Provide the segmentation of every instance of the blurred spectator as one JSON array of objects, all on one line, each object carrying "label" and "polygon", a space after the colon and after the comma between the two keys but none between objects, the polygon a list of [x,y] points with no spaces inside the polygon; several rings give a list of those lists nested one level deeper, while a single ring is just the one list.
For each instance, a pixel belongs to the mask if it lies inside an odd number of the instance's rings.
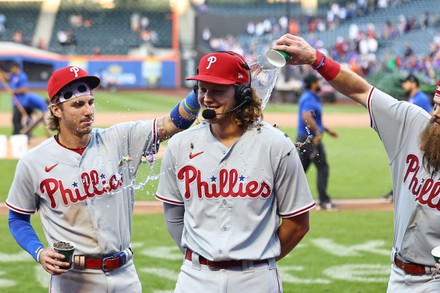
[{"label": "blurred spectator", "polygon": [[247,25],[246,30],[248,34],[252,36],[253,35],[255,34],[256,27],[255,29],[255,23],[252,21],[248,22]]},{"label": "blurred spectator", "polygon": [[101,54],[101,48],[99,47],[94,47],[92,51],[92,54],[96,56],[102,55]]},{"label": "blurred spectator", "polygon": [[345,56],[348,51],[349,47],[349,43],[345,40],[344,39],[343,37],[339,36],[338,35],[337,40],[335,46],[335,50],[339,58]]},{"label": "blurred spectator", "polygon": [[428,11],[424,11],[421,18],[421,23],[422,29],[425,29],[430,26],[430,13]]},{"label": "blurred spectator", "polygon": [[90,18],[86,18],[84,21],[84,27],[88,28],[92,26],[93,22],[94,21]]},{"label": "blurred spectator", "polygon": [[70,15],[69,18],[70,25],[75,28],[81,27],[83,24],[83,18],[81,14],[77,13]]},{"label": "blurred spectator", "polygon": [[70,29],[68,30],[61,30],[57,32],[57,37],[58,41],[61,46],[76,46],[77,44],[75,36],[73,32],[74,31]]},{"label": "blurred spectator", "polygon": [[290,34],[292,34],[297,35],[299,32],[299,27],[297,21],[293,19],[291,19],[289,23],[289,30]]},{"label": "blurred spectator", "polygon": [[408,43],[406,43],[405,46],[404,53],[404,57],[407,58],[415,54],[414,53],[414,52],[410,44]]},{"label": "blurred spectator", "polygon": [[140,29],[142,30],[146,30],[148,27],[150,22],[148,17],[146,16],[142,16],[140,20]]},{"label": "blurred spectator", "polygon": [[132,31],[139,31],[140,27],[140,17],[141,17],[139,13],[137,12],[133,12],[130,17],[130,26]]},{"label": "blurred spectator", "polygon": [[202,35],[202,39],[205,41],[209,41],[211,38],[211,32],[209,28],[208,27],[204,27],[206,28],[203,28]]},{"label": "blurred spectator", "polygon": [[17,29],[14,33],[12,37],[12,41],[16,43],[24,43],[24,38],[21,30]]},{"label": "blurred spectator", "polygon": [[353,23],[352,22],[349,26],[349,31],[348,36],[350,41],[353,42],[357,39],[359,32],[359,26],[357,24]]},{"label": "blurred spectator", "polygon": [[5,26],[6,20],[6,16],[4,14],[0,13],[0,36],[4,33],[5,33],[6,28]]}]

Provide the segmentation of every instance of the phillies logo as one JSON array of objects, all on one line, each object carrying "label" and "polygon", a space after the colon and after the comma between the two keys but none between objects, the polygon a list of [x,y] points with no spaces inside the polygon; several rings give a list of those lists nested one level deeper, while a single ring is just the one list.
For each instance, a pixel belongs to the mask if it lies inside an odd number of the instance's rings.
[{"label": "phillies logo", "polygon": [[55,196],[58,192],[61,196],[62,203],[67,207],[70,203],[74,204],[96,196],[104,195],[102,194],[116,190],[122,186],[122,178],[119,176],[113,175],[108,182],[104,178],[106,177],[101,173],[101,177],[96,170],[92,170],[89,174],[85,172],[80,175],[82,186],[76,182],[72,184],[73,188],[66,188],[61,180],[54,178],[47,178],[40,183],[40,191],[48,196],[51,203],[51,208],[54,209],[57,207],[57,202]]},{"label": "phillies logo", "polygon": [[217,61],[217,58],[215,56],[211,56],[207,58],[208,63],[209,63],[207,67],[206,68],[206,69],[210,69],[211,65]]},{"label": "phillies logo", "polygon": [[77,76],[78,77],[79,68],[74,66],[73,66],[71,67],[70,67],[69,71],[74,73],[76,79]]},{"label": "phillies logo", "polygon": [[255,198],[260,196],[263,198],[268,198],[271,193],[271,188],[265,181],[259,182],[253,180],[246,183],[244,181],[245,177],[239,174],[239,172],[235,169],[228,170],[224,169],[219,170],[218,178],[213,175],[210,179],[211,182],[204,181],[201,171],[192,166],[185,166],[178,171],[177,177],[179,180],[184,182],[185,188],[185,193],[184,195],[185,199],[190,199],[192,195],[190,190],[197,191],[198,199],[203,197],[207,198],[232,197],[248,197]]},{"label": "phillies logo", "polygon": [[429,206],[431,208],[435,208],[440,211],[440,203],[439,199],[440,191],[440,182],[438,181],[435,182],[433,178],[419,178],[419,172],[422,168],[420,165],[419,158],[412,154],[408,155],[406,160],[408,168],[407,169],[403,181],[405,182],[409,180],[409,184],[408,188],[411,193],[415,196],[415,200],[419,202],[420,204]]}]

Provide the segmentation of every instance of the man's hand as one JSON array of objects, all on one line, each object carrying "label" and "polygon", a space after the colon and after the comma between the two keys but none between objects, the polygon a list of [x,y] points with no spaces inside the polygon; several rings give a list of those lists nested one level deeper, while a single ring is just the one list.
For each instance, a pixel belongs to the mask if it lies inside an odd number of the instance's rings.
[{"label": "man's hand", "polygon": [[322,133],[318,131],[316,131],[312,141],[314,145],[318,145],[321,142],[322,138]]},{"label": "man's hand", "polygon": [[338,137],[338,133],[337,132],[327,128],[325,128],[325,132],[327,133],[332,137],[336,138]]},{"label": "man's hand", "polygon": [[68,270],[58,268],[61,266],[69,266],[69,262],[65,262],[61,261],[66,257],[64,255],[56,252],[52,249],[44,248],[46,249],[42,249],[39,255],[39,259],[40,263],[45,270],[52,275],[57,275],[62,274],[68,272]]}]

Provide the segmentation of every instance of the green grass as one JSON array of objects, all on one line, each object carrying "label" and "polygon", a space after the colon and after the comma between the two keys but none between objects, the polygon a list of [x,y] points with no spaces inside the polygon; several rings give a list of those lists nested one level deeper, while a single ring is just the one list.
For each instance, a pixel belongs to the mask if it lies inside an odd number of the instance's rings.
[{"label": "green grass", "polygon": [[[366,293],[385,292],[389,273],[389,252],[392,240],[392,212],[343,212],[311,212],[311,230],[297,247],[285,258],[278,263],[285,292],[309,292]],[[133,222],[133,244],[135,252],[135,264],[145,293],[162,292],[173,292],[176,278],[183,258],[165,228],[163,215],[135,215]],[[4,293],[27,292],[42,293],[47,291],[49,275],[17,245],[10,234],[6,232],[0,239],[0,291]],[[40,237],[44,239],[38,216],[33,216],[32,220]],[[6,216],[0,216],[0,229],[4,231],[8,230]],[[6,280],[17,282],[14,286],[5,287]]]},{"label": "green grass", "polygon": [[[389,168],[389,162],[382,144],[377,134],[371,128],[333,128],[338,132],[339,137],[335,139],[327,135],[324,136],[323,141],[326,150],[328,162],[330,169],[328,188],[328,192],[332,198],[338,199],[349,198],[376,198],[380,195],[384,194],[391,189],[391,178]],[[311,165],[306,175],[313,194],[316,195],[316,169],[314,165]],[[292,128],[282,128],[290,137],[294,139],[296,135],[296,129]]]}]

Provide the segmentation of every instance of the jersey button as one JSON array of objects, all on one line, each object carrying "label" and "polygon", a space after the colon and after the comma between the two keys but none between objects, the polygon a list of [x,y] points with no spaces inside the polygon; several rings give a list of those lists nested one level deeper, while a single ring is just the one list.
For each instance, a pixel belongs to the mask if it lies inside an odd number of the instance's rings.
[{"label": "jersey button", "polygon": [[222,250],[220,248],[218,251],[219,254],[222,254]]},{"label": "jersey button", "polygon": [[226,226],[224,226],[223,229],[223,231],[227,231],[229,228]]}]

